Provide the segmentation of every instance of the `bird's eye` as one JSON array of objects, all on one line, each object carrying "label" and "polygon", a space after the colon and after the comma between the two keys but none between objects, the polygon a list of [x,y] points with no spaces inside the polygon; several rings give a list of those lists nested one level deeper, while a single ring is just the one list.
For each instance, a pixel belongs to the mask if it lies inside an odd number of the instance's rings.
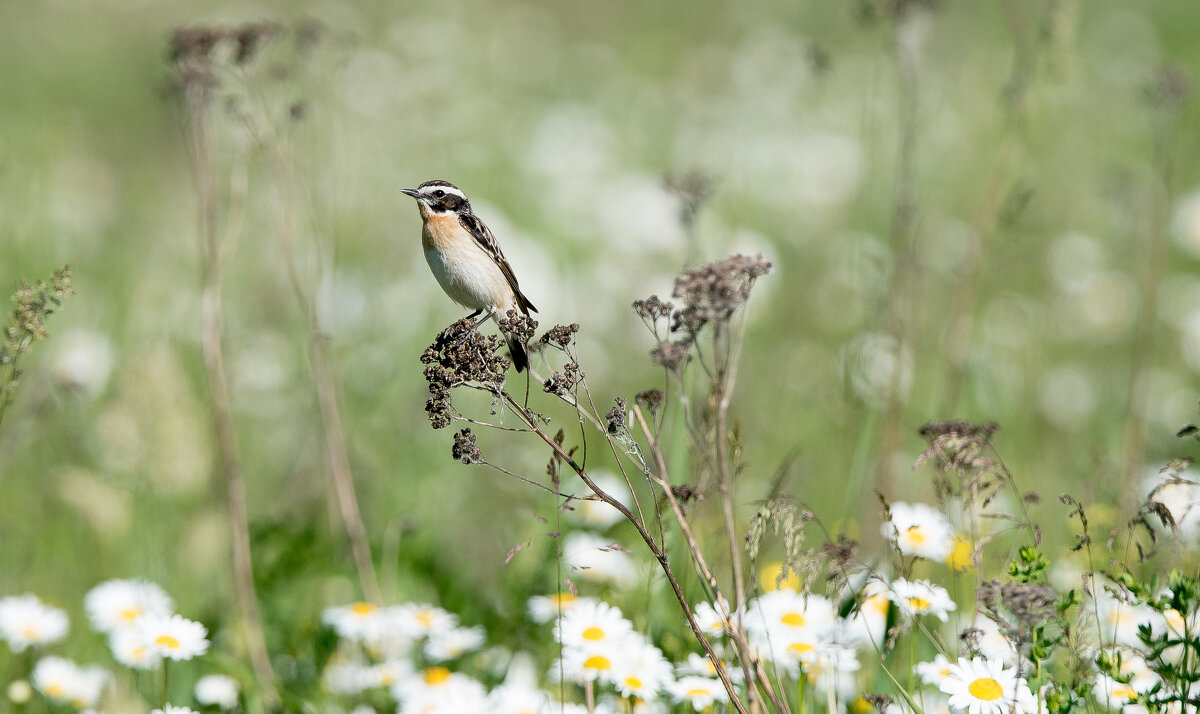
[{"label": "bird's eye", "polygon": [[441,198],[445,196],[446,194],[444,190],[438,189],[433,192],[434,197]]}]

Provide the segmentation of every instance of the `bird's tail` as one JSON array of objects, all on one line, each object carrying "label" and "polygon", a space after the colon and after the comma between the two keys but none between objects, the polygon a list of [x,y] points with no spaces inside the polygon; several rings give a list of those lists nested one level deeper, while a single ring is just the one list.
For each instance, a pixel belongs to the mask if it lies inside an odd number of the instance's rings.
[{"label": "bird's tail", "polygon": [[528,366],[529,362],[526,348],[521,338],[514,334],[507,334],[505,337],[509,348],[513,363],[518,372],[525,370]]}]

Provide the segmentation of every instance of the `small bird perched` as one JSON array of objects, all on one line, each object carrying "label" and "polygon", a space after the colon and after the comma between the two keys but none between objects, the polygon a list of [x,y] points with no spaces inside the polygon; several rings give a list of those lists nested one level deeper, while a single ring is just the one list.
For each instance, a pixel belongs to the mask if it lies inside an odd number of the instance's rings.
[{"label": "small bird perched", "polygon": [[[433,180],[421,184],[415,189],[401,189],[404,193],[416,199],[423,223],[422,244],[429,267],[444,291],[452,300],[475,311],[468,318],[487,313],[473,325],[472,330],[498,314],[503,316],[511,309],[516,309],[527,316],[536,309],[520,290],[518,282],[493,233],[472,211],[469,201],[462,191],[447,181]],[[528,367],[528,355],[522,339],[514,334],[505,334],[514,365],[519,372]]]}]

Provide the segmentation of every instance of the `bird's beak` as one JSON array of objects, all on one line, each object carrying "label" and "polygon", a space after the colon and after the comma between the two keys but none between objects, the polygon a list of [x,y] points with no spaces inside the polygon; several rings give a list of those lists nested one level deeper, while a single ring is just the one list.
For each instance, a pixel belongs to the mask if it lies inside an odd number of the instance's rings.
[{"label": "bird's beak", "polygon": [[402,193],[403,193],[414,198],[419,198],[419,192],[415,189],[400,189]]}]

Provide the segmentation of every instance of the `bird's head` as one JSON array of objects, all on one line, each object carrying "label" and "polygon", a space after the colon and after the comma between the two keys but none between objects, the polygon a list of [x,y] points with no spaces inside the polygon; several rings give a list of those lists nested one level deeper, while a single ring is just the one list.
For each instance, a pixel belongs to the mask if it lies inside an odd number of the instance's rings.
[{"label": "bird's head", "polygon": [[401,189],[402,192],[416,199],[421,215],[426,218],[432,215],[458,214],[470,211],[470,204],[464,193],[460,189],[448,182],[440,180],[433,180],[422,183],[416,189]]}]

